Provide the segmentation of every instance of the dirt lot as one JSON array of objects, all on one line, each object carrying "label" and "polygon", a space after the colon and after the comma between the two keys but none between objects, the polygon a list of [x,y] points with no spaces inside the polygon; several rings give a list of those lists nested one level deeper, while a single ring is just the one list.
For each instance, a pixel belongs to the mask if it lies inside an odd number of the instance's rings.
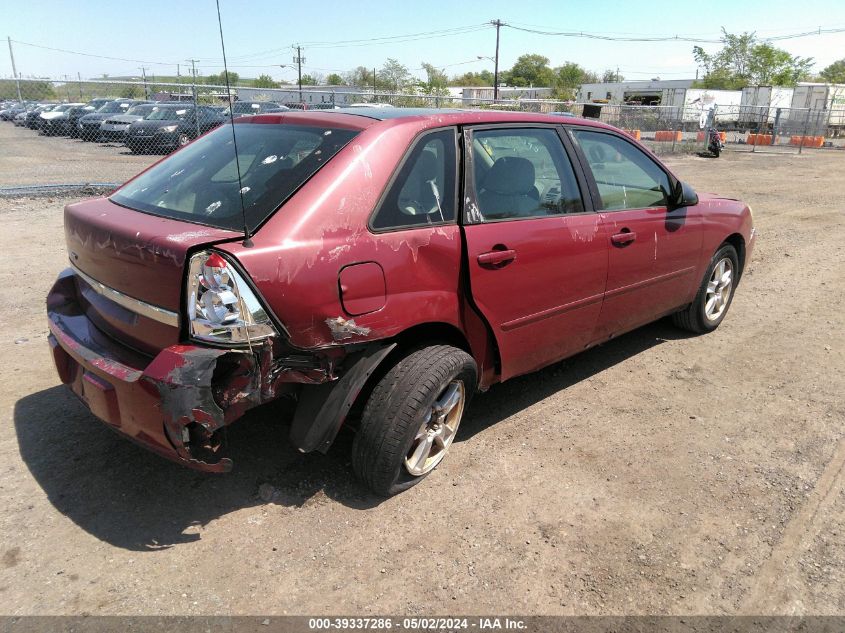
[{"label": "dirt lot", "polygon": [[160,157],[149,155],[132,155],[128,149],[115,143],[97,143],[62,137],[46,137],[26,128],[16,127],[8,122],[1,122],[0,132],[0,187],[41,184],[94,183],[123,182]]},{"label": "dirt lot", "polygon": [[[387,502],[370,496],[353,479],[348,458],[350,439],[345,435],[327,456],[298,454],[287,445],[285,416],[273,409],[250,415],[230,432],[236,470],[227,476],[207,476],[183,469],[129,444],[99,424],[57,382],[45,340],[44,295],[66,260],[60,223],[64,199],[0,199],[3,304],[0,319],[3,335],[0,453],[0,606],[5,614],[245,614],[249,613],[598,614],[845,613],[845,263],[845,152],[798,156],[728,153],[718,160],[679,157],[669,162],[697,188],[738,196],[752,204],[761,237],[726,322],[712,335],[688,338],[662,321],[536,374],[497,387],[474,401],[450,457],[425,483]],[[3,179],[21,184],[15,162],[0,157]]]}]

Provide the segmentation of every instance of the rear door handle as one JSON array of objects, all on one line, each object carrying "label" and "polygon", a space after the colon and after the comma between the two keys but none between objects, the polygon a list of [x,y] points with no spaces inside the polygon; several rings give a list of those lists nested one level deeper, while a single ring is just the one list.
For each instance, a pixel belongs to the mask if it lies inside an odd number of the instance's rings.
[{"label": "rear door handle", "polygon": [[505,250],[496,250],[482,253],[477,256],[477,261],[481,266],[493,268],[499,268],[509,264],[516,259],[516,251],[511,249]]},{"label": "rear door handle", "polygon": [[618,233],[611,236],[611,241],[614,245],[623,246],[627,245],[635,241],[636,237],[636,233],[628,230],[624,230],[623,232]]}]

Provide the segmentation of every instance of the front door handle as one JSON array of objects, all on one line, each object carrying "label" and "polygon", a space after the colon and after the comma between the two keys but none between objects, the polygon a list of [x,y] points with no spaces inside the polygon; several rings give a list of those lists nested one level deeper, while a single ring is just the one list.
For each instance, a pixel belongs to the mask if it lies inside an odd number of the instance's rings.
[{"label": "front door handle", "polygon": [[621,232],[611,236],[611,241],[614,245],[621,246],[625,246],[635,241],[636,237],[636,233],[626,229]]},{"label": "front door handle", "polygon": [[490,268],[500,268],[509,264],[516,259],[516,251],[511,249],[505,250],[495,250],[479,254],[477,258],[478,263],[482,266]]}]

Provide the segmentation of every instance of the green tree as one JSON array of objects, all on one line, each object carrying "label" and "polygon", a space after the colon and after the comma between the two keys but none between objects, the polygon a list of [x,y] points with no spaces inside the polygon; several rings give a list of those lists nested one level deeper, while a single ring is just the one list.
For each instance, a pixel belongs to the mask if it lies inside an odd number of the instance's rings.
[{"label": "green tree", "polygon": [[[214,85],[221,86],[226,84],[226,80],[227,74],[225,70],[219,74],[208,75],[205,79],[205,83],[208,85]],[[240,77],[237,72],[228,72],[229,85],[237,85]]]},{"label": "green tree", "polygon": [[521,87],[525,86],[544,87],[552,86],[555,78],[553,70],[549,66],[549,59],[539,54],[526,54],[519,57],[513,67],[505,74],[508,85]]},{"label": "green tree", "polygon": [[611,69],[607,69],[602,72],[601,82],[607,83],[614,82],[619,82],[624,80],[624,76],[620,75],[616,70]]},{"label": "green tree", "polygon": [[278,83],[272,79],[271,75],[264,74],[260,74],[253,82],[254,87],[261,88],[274,88],[278,87]]},{"label": "green tree", "polygon": [[327,76],[326,81],[327,85],[344,85],[344,80],[340,75],[336,73],[332,73]]},{"label": "green tree", "polygon": [[422,67],[426,73],[426,80],[420,83],[420,88],[424,93],[434,95],[443,95],[448,94],[447,86],[448,84],[448,79],[444,72],[428,62],[422,62]]},{"label": "green tree", "polygon": [[365,88],[372,88],[374,81],[374,69],[370,69],[363,66],[359,66],[345,74],[345,82],[347,85]]},{"label": "green tree", "polygon": [[831,64],[822,70],[819,76],[824,81],[832,83],[845,83],[845,57]]},{"label": "green tree", "polygon": [[494,79],[494,74],[488,70],[484,70],[480,72],[470,71],[458,76],[453,77],[448,82],[450,86],[475,87],[492,87]]},{"label": "green tree", "polygon": [[408,68],[393,58],[388,58],[382,67],[378,72],[378,79],[384,86],[397,92],[402,90],[410,80],[411,76]]},{"label": "green tree", "polygon": [[756,85],[765,84],[789,86],[808,76],[814,59],[793,56],[786,51],[775,47],[768,43],[758,41],[755,33],[730,34],[723,27],[722,48],[718,53],[709,53],[699,46],[693,47],[693,56],[696,62],[705,69],[704,78],[697,83],[701,87],[715,89],[738,89],[748,85]]},{"label": "green tree", "polygon": [[594,73],[583,68],[578,64],[573,62],[567,62],[561,66],[554,69],[554,93],[557,98],[562,99],[573,99],[579,87],[585,83],[592,83],[597,81],[597,75]]},{"label": "green tree", "polygon": [[307,85],[312,86],[320,84],[322,78],[318,75],[303,74],[301,78],[302,85]]}]

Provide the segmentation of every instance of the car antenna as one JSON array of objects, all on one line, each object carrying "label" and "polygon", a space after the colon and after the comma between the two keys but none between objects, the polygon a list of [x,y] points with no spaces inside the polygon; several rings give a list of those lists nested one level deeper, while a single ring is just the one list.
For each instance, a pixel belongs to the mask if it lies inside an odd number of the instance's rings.
[{"label": "car antenna", "polygon": [[242,243],[244,247],[252,247],[253,243],[251,239],[248,227],[244,202],[243,197],[243,189],[235,129],[233,105],[230,86],[230,82],[227,65],[219,0],[216,0],[216,4],[220,36],[223,59],[227,98],[229,105],[230,120],[235,158],[239,191],[239,196],[242,214],[244,238]]}]

